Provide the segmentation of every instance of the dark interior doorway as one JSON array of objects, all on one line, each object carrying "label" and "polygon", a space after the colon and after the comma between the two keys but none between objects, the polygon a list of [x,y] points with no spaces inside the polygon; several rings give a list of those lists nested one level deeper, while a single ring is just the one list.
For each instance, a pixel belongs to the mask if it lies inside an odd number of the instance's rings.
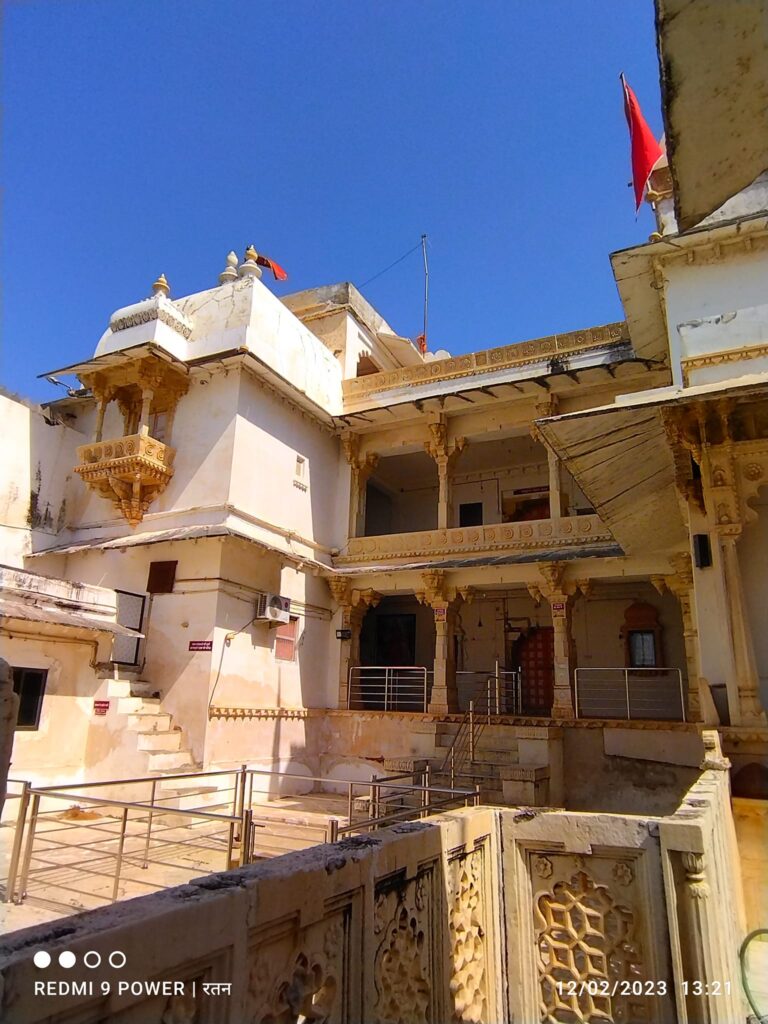
[{"label": "dark interior doorway", "polygon": [[519,670],[521,674],[521,710],[523,715],[550,717],[554,695],[554,629],[550,627],[534,627],[512,644],[507,663],[512,667]]}]

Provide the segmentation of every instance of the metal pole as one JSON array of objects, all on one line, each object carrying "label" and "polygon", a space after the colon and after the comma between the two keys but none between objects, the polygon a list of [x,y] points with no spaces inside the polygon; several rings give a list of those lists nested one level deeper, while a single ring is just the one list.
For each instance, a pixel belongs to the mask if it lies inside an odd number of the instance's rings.
[{"label": "metal pole", "polygon": [[452,744],[450,751],[450,768],[451,788],[455,788],[455,754],[454,745]]},{"label": "metal pole", "polygon": [[427,342],[428,314],[429,272],[427,254],[427,235],[422,233],[421,240],[424,268],[424,301],[423,332],[424,344],[426,348]]},{"label": "metal pole", "polygon": [[235,822],[230,820],[228,832],[228,839],[227,858],[225,870],[229,871],[232,867],[232,856],[234,844],[234,838]]},{"label": "metal pole", "polygon": [[501,683],[500,676],[499,661],[497,657],[495,664],[496,699],[496,715],[500,715],[500,689]]},{"label": "metal pole", "polygon": [[339,824],[337,819],[331,818],[328,822],[326,830],[326,843],[332,844],[338,841]]},{"label": "metal pole", "polygon": [[251,862],[253,843],[252,828],[253,812],[248,809],[243,812],[241,820],[240,867]]},{"label": "metal pole", "polygon": [[26,898],[28,879],[36,828],[40,802],[40,794],[35,793],[33,797],[26,845],[24,855],[19,890],[19,898],[13,902],[20,903]]},{"label": "metal pole", "polygon": [[628,670],[626,667],[624,671],[625,677],[626,705],[627,719],[631,719],[630,695],[629,690],[629,679]]},{"label": "metal pole", "polygon": [[575,717],[578,719],[580,716],[579,702],[578,675],[578,667],[574,671],[574,691],[575,713]]},{"label": "metal pole", "polygon": [[470,763],[474,763],[475,759],[475,744],[474,721],[474,701],[470,699],[469,706],[469,743]]},{"label": "metal pole", "polygon": [[348,825],[352,825],[353,807],[353,791],[354,783],[350,781],[348,784]]},{"label": "metal pole", "polygon": [[115,875],[113,885],[112,902],[116,902],[118,898],[119,884],[127,824],[128,808],[124,807],[122,811],[121,828],[116,861]]},{"label": "metal pole", "polygon": [[479,806],[481,802],[481,788],[480,783],[475,783],[475,794],[473,804],[475,806]]},{"label": "metal pole", "polygon": [[240,769],[238,782],[239,784],[239,813],[242,815],[245,809],[245,797],[247,778],[247,765],[243,764]]},{"label": "metal pole", "polygon": [[487,675],[486,684],[486,714],[487,724],[490,724],[491,706],[491,677]]},{"label": "metal pole", "polygon": [[426,714],[428,707],[428,695],[427,674],[427,670],[425,667],[423,670],[423,710]]},{"label": "metal pole", "polygon": [[148,815],[147,829],[145,841],[144,861],[141,868],[148,869],[148,856],[150,844],[150,839],[153,817],[156,792],[156,780],[153,780],[151,790],[151,808]]},{"label": "metal pole", "polygon": [[19,800],[20,804],[15,827],[14,838],[10,859],[6,889],[2,902],[14,902],[16,877],[18,869],[19,858],[21,853],[24,829],[29,801],[30,782],[24,781],[22,785],[22,790]]},{"label": "metal pole", "polygon": [[431,766],[427,763],[423,775],[423,784],[424,788],[423,797],[423,801],[425,810],[429,811],[431,800],[431,794],[430,790],[431,780]]},{"label": "metal pole", "polygon": [[685,700],[682,675],[681,671],[678,669],[678,674],[680,694],[681,708],[682,721],[686,722]]}]

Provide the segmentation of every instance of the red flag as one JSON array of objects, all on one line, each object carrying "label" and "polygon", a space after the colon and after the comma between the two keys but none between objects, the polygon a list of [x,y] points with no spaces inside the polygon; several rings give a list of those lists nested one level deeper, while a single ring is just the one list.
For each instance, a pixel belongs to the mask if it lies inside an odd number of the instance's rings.
[{"label": "red flag", "polygon": [[274,261],[262,255],[258,255],[256,258],[256,263],[271,270],[275,279],[281,281],[287,280],[288,276],[286,271]]},{"label": "red flag", "polygon": [[630,132],[632,173],[636,205],[636,212],[639,210],[650,175],[655,165],[664,152],[643,116],[636,97],[622,73],[620,77],[623,89],[625,113]]}]

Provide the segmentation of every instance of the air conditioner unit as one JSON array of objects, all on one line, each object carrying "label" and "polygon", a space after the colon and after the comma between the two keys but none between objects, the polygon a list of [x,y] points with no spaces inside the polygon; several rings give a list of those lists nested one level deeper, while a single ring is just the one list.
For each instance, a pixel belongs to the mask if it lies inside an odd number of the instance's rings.
[{"label": "air conditioner unit", "polygon": [[258,596],[256,604],[256,619],[263,620],[277,624],[290,622],[290,598],[268,593],[263,593]]}]

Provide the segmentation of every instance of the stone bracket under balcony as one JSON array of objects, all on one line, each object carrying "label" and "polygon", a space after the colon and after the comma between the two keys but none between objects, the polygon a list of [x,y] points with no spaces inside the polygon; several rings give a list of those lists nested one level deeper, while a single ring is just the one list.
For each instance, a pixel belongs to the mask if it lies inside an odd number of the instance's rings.
[{"label": "stone bracket under balcony", "polygon": [[337,564],[352,564],[370,560],[389,561],[418,558],[434,558],[458,554],[500,553],[514,551],[544,551],[571,546],[612,542],[612,535],[597,514],[510,523],[353,538],[349,539],[346,548],[335,560]]},{"label": "stone bracket under balcony", "polygon": [[74,469],[91,490],[113,503],[118,512],[123,515],[132,527],[138,525],[153,500],[164,491],[173,474],[173,464],[175,449],[147,435],[137,434],[113,440],[94,442],[78,447],[78,464]]}]

